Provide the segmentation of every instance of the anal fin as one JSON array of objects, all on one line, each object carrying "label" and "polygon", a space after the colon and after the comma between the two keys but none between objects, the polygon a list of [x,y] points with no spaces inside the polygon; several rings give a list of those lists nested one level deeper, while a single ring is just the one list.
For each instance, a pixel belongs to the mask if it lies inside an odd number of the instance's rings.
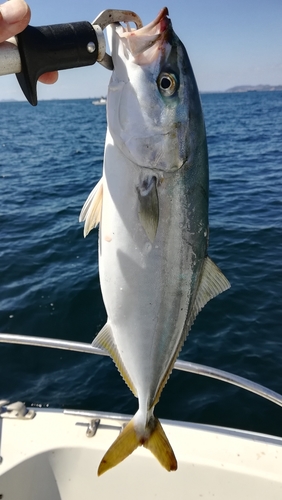
[{"label": "anal fin", "polygon": [[113,360],[117,367],[121,375],[128,386],[135,396],[137,397],[137,392],[131,379],[125,367],[118,350],[113,336],[111,327],[109,323],[106,323],[95,338],[92,343],[92,347],[97,347],[103,349],[107,351]]}]

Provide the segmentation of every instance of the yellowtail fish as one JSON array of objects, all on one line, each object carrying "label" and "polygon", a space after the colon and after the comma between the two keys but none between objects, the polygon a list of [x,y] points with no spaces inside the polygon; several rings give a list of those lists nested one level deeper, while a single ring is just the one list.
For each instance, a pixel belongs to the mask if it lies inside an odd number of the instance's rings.
[{"label": "yellowtail fish", "polygon": [[223,274],[207,255],[208,237],[208,160],[205,127],[197,85],[185,48],[173,30],[165,7],[151,24],[135,31],[114,23],[110,28],[110,41],[114,66],[107,97],[107,115],[108,125],[104,158],[103,176],[88,198],[82,210],[80,220],[85,220],[84,235],[100,222],[99,247],[99,268],[101,287],[108,318],[106,323],[92,344],[108,351],[125,381],[139,402],[140,408],[103,457],[98,470],[99,475],[121,462],[139,446],[147,447],[168,471],[178,469],[174,453],[158,419],[154,415],[154,410],[195,317],[207,302],[231,286]]}]

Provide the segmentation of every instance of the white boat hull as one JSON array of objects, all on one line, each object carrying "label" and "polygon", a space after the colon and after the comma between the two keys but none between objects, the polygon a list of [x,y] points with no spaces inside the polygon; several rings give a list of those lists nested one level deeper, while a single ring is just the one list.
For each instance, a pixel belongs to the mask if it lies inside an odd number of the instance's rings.
[{"label": "white boat hull", "polygon": [[[83,416],[79,414],[66,414],[62,411],[36,410],[36,417],[30,420],[22,420],[0,417],[0,495],[3,500],[64,500],[91,499],[108,500],[112,498],[125,500],[154,499],[169,500],[173,498],[194,500],[198,498],[220,500],[266,499],[277,500],[282,498],[282,439],[264,435],[197,424],[163,421],[164,429],[177,457],[179,467],[176,472],[169,473],[163,469],[146,449],[140,447],[124,462],[98,479],[96,470],[104,453],[116,437],[126,417],[119,415],[104,418],[103,414]],[[86,431],[91,419],[101,418],[96,435],[90,438],[86,436]]]}]

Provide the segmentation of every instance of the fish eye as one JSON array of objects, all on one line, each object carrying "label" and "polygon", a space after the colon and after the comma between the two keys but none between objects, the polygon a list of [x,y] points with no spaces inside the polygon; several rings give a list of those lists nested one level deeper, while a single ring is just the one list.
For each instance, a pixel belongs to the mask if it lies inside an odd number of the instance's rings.
[{"label": "fish eye", "polygon": [[173,73],[171,73],[161,72],[157,80],[158,87],[162,95],[167,96],[171,96],[176,92],[178,85],[178,83],[176,77]]}]

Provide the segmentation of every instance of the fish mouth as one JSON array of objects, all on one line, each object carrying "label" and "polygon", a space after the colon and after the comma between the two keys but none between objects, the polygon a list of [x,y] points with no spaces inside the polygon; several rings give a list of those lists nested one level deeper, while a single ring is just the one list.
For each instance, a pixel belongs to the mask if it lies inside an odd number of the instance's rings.
[{"label": "fish mouth", "polygon": [[154,21],[143,27],[137,30],[132,30],[128,23],[125,29],[120,24],[117,29],[118,34],[124,45],[124,48],[128,55],[135,63],[140,65],[149,64],[156,58],[159,52],[168,40],[168,36],[171,29],[171,22],[168,17],[169,13],[167,7],[164,7],[159,13]]}]

